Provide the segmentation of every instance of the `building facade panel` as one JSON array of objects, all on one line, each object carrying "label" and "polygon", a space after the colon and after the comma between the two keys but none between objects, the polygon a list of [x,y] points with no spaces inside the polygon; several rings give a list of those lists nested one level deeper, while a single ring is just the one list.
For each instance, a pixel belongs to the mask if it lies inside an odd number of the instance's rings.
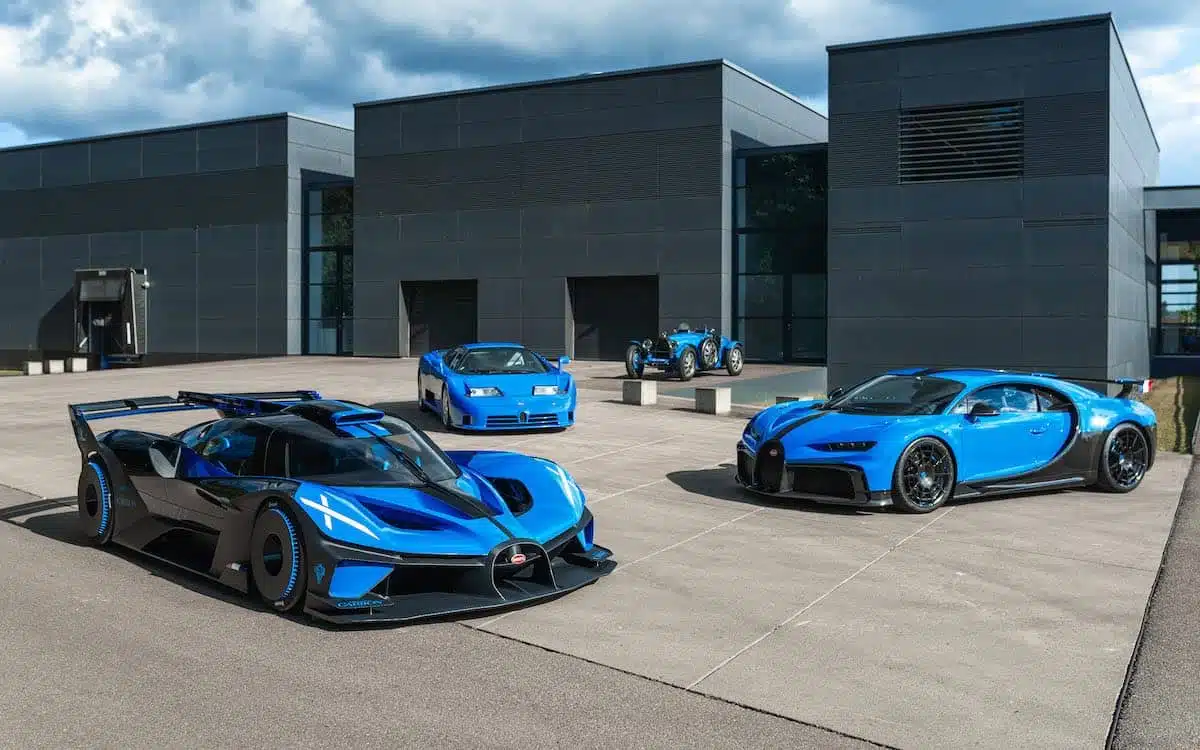
[{"label": "building facade panel", "polygon": [[[1035,27],[963,33],[830,50],[830,275],[829,384],[849,383],[888,365],[970,365],[1035,368],[1101,376],[1107,374],[1108,333],[1096,323],[1108,315],[1107,265],[1109,184],[1108,111],[1109,19],[1098,17]],[[883,256],[888,264],[867,292],[856,284],[869,260]],[[884,116],[881,95],[863,107],[863,91],[899,90],[899,104]],[[1058,348],[1028,336],[1048,330],[1072,341]],[[879,348],[864,345],[867,324],[887,333]],[[1048,279],[1058,280],[1057,299],[1047,302]],[[894,239],[896,259],[887,259],[886,236]],[[964,149],[978,151],[969,161],[960,157]]]},{"label": "building facade panel", "polygon": [[[658,274],[668,248],[667,267],[679,267],[681,248],[697,249],[685,271],[721,273],[720,239],[698,238],[695,229],[720,228],[719,210],[710,214],[704,208],[721,205],[722,65],[712,64],[620,76],[584,78],[528,87],[359,106],[356,111],[355,219],[373,229],[356,237],[355,255],[364,259],[355,272],[394,282],[443,279],[479,279],[480,331],[517,331],[548,353],[571,353],[574,337],[565,296],[566,278]],[[407,354],[387,327],[369,325],[356,332],[357,348],[377,354]],[[521,279],[522,304],[503,309],[514,317],[507,323],[488,296],[490,279]],[[374,320],[396,314],[391,297],[357,295],[357,315]],[[462,135],[498,123],[509,139],[494,137],[486,145]],[[701,316],[720,320],[723,297],[719,291]],[[383,217],[398,217],[398,239],[391,241],[391,221]],[[364,340],[378,331],[386,340]]]}]

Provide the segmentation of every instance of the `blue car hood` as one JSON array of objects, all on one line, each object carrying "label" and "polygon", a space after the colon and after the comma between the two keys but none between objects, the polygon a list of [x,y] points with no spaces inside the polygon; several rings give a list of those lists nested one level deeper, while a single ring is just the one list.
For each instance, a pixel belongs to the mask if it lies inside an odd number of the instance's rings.
[{"label": "blue car hood", "polygon": [[532,395],[534,386],[555,386],[563,389],[569,383],[570,375],[561,371],[552,371],[547,373],[527,374],[500,374],[476,375],[464,374],[459,376],[466,387],[475,388],[496,387],[506,396],[527,396]]},{"label": "blue car hood", "polygon": [[869,440],[873,440],[887,428],[906,418],[892,415],[868,415],[819,410],[813,408],[818,401],[803,405],[799,404],[776,412],[772,409],[766,410],[755,419],[753,429],[760,441],[770,439],[789,426],[799,422],[803,422],[789,431],[783,438],[784,445]]}]

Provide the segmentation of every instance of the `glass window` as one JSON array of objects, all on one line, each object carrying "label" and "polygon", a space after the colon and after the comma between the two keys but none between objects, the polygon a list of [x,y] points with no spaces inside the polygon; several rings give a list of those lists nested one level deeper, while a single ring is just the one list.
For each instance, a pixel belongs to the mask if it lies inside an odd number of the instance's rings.
[{"label": "glass window", "polygon": [[311,318],[330,318],[339,316],[341,312],[340,287],[336,285],[308,285],[308,305],[307,316]]},{"label": "glass window", "polygon": [[743,187],[746,183],[746,158],[736,158],[734,162],[734,188]]},{"label": "glass window", "polygon": [[480,349],[471,349],[466,351],[464,356],[453,362],[452,366],[455,371],[471,374],[526,374],[545,373],[548,369],[532,351],[523,347],[489,347]]},{"label": "glass window", "polygon": [[745,156],[745,187],[735,207],[737,227],[771,227],[822,224],[826,223],[827,151],[807,149],[800,151]]},{"label": "glass window", "polygon": [[827,322],[825,317],[819,318],[792,318],[790,332],[791,356],[792,360],[811,360],[822,361],[826,358],[827,350],[826,338],[827,328]]},{"label": "glass window", "polygon": [[311,284],[334,283],[338,282],[337,273],[338,255],[337,251],[310,251],[307,256],[307,282]]},{"label": "glass window", "polygon": [[418,431],[402,420],[387,415],[375,424],[384,429],[386,435],[355,438],[329,438],[287,433],[286,465],[289,477],[337,485],[411,485],[420,484],[417,474],[421,472],[436,483],[457,477],[458,472],[443,453]]},{"label": "glass window", "polygon": [[246,423],[236,429],[220,431],[210,436],[197,451],[209,461],[222,467],[234,475],[245,476],[257,475],[262,473],[265,446],[272,429],[256,423]]},{"label": "glass window", "polygon": [[326,319],[310,318],[307,322],[307,353],[315,355],[334,355],[338,353],[338,319]]},{"label": "glass window", "polygon": [[824,318],[826,314],[826,292],[827,278],[825,274],[799,274],[791,276],[791,314],[797,317]]},{"label": "glass window", "polygon": [[308,211],[309,215],[326,214],[353,213],[353,189],[351,185],[342,187],[314,188],[308,191]]},{"label": "glass window", "polygon": [[773,361],[780,361],[785,359],[785,355],[783,343],[783,326],[781,320],[777,318],[755,319],[742,319],[737,320],[738,337],[744,342],[747,359],[753,359]]},{"label": "glass window", "polygon": [[309,234],[308,241],[309,247],[336,246],[349,246],[353,244],[353,216],[349,214],[326,214],[309,216]]},{"label": "glass window", "polygon": [[1198,300],[1198,287],[1200,287],[1200,266],[1193,264],[1183,264],[1175,263],[1161,266],[1160,301],[1160,320],[1163,325],[1176,324],[1193,325],[1197,323]]},{"label": "glass window", "polygon": [[773,233],[742,233],[737,236],[737,252],[736,271],[740,274],[767,274],[785,271],[785,260],[777,249],[777,235]]},{"label": "glass window", "polygon": [[1040,411],[1038,400],[1031,388],[1025,386],[1007,385],[999,385],[984,388],[969,395],[953,409],[955,413],[968,413],[976,403],[984,403],[992,407],[1001,413],[1027,413]]},{"label": "glass window", "polygon": [[885,375],[867,381],[828,403],[827,407],[852,413],[902,415],[936,414],[945,409],[965,386],[960,382],[940,377]]},{"label": "glass window", "polygon": [[783,277],[778,275],[747,275],[738,277],[737,316],[744,317],[773,316],[777,318],[783,315]]}]

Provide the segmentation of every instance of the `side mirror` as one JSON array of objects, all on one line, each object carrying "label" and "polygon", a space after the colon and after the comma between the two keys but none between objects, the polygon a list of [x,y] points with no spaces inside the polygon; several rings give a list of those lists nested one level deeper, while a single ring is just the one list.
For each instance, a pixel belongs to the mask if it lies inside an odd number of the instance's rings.
[{"label": "side mirror", "polygon": [[563,355],[558,360],[559,367],[563,367],[569,364],[571,361],[570,357]]},{"label": "side mirror", "polygon": [[828,393],[827,399],[832,400],[844,395],[846,391],[844,387],[837,387]]},{"label": "side mirror", "polygon": [[157,474],[164,478],[172,479],[177,477],[181,453],[179,444],[170,441],[160,440],[151,444],[148,451],[151,464]]},{"label": "side mirror", "polygon": [[969,418],[976,419],[982,417],[996,416],[1000,413],[996,408],[989,404],[984,402],[975,402],[968,413]]}]

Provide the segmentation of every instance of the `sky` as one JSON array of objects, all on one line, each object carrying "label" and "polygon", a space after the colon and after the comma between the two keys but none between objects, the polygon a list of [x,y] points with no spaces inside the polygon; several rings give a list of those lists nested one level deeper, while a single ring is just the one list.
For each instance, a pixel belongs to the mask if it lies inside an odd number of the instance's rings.
[{"label": "sky", "polygon": [[1113,0],[1103,6],[1077,0],[1009,0],[995,4],[958,0],[408,0],[6,0],[0,8],[0,146],[285,111],[352,126],[352,103],[451,89],[723,57],[786,89],[821,112],[826,112],[826,45],[899,36],[1112,11],[1161,146],[1160,184],[1200,184],[1200,4],[1194,0]]}]

